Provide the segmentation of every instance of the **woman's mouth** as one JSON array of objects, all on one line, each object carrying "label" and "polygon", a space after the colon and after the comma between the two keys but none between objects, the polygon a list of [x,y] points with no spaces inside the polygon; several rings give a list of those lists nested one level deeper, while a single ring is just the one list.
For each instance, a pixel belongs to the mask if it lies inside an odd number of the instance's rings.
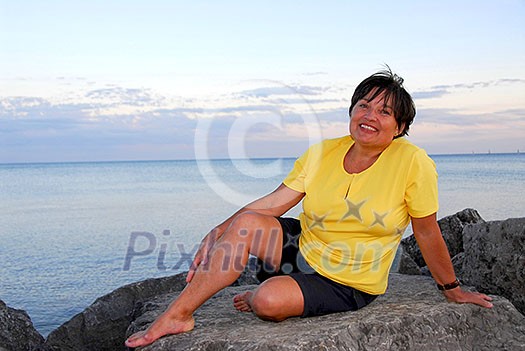
[{"label": "woman's mouth", "polygon": [[377,129],[373,127],[366,124],[360,124],[359,126],[364,129],[367,130],[376,132],[377,130]]}]

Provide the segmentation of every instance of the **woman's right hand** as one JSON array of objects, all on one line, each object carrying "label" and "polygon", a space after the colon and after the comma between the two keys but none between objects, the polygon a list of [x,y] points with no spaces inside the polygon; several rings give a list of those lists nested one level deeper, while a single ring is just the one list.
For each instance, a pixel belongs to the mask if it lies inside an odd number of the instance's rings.
[{"label": "woman's right hand", "polygon": [[218,230],[219,229],[215,228],[206,235],[203,239],[196,254],[190,267],[186,279],[187,284],[192,280],[195,273],[199,266],[207,264],[210,252],[212,248],[215,244],[219,236]]}]

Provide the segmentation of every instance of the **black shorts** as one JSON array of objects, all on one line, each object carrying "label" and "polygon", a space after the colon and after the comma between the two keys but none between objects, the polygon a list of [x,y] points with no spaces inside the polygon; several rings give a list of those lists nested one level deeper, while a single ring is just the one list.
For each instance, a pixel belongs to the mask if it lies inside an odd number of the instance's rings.
[{"label": "black shorts", "polygon": [[283,233],[283,245],[281,263],[278,272],[272,269],[260,260],[258,260],[257,278],[262,282],[274,276],[283,275],[288,275],[297,282],[303,294],[304,300],[304,309],[302,317],[316,316],[332,313],[358,310],[372,302],[378,296],[366,293],[345,285],[340,284],[315,272],[307,263],[299,250],[298,240],[301,233],[301,228],[299,220],[292,218],[279,218],[278,219],[282,227]]}]

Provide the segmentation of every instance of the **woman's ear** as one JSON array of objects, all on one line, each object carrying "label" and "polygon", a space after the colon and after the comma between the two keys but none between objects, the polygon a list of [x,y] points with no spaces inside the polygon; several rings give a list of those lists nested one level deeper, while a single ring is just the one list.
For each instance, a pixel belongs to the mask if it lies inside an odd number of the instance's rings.
[{"label": "woman's ear", "polygon": [[402,134],[405,128],[405,123],[402,123],[399,127],[399,124],[396,130],[396,137]]}]

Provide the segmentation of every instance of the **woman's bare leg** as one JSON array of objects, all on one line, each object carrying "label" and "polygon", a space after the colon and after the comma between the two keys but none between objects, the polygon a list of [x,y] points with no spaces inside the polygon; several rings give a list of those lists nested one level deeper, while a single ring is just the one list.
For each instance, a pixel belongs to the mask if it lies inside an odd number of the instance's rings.
[{"label": "woman's bare leg", "polygon": [[260,319],[275,321],[281,321],[290,317],[298,316],[302,315],[304,308],[304,298],[301,290],[297,282],[292,278],[288,276],[277,276],[269,279],[264,282],[253,292],[250,291],[234,296],[234,305],[239,311],[248,312],[253,311]]},{"label": "woman's bare leg", "polygon": [[230,285],[239,277],[247,262],[250,254],[258,257],[274,267],[278,267],[281,259],[282,241],[282,231],[279,221],[273,217],[251,212],[244,212],[235,218],[231,225],[213,247],[207,264],[199,266],[193,278],[177,298],[171,303],[166,311],[160,315],[148,329],[130,336],[126,341],[126,346],[135,347],[147,345],[164,335],[181,333],[193,329],[194,324],[193,315],[194,311],[217,292]]}]

